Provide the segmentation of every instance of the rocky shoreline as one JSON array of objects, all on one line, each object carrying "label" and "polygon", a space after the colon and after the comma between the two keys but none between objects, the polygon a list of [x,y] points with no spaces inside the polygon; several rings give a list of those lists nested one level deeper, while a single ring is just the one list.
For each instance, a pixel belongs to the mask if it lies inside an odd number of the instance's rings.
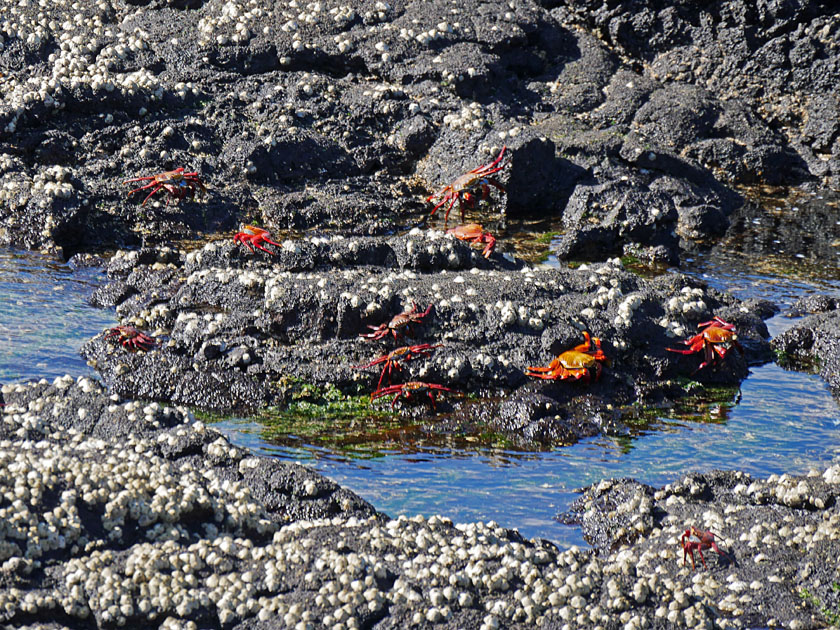
[{"label": "rocky shoreline", "polygon": [[[109,279],[91,298],[150,339],[139,352],[103,330],[82,349],[104,383],[81,377],[3,386],[0,445],[0,623],[9,628],[380,628],[819,628],[838,619],[838,468],[759,479],[735,471],[691,474],[658,490],[631,480],[606,480],[585,490],[563,521],[580,525],[594,548],[561,550],[490,523],[453,524],[444,516],[390,519],[360,498],[305,468],[250,455],[192,416],[185,406],[221,411],[281,408],[301,388],[333,388],[340,396],[368,398],[380,371],[357,368],[405,343],[433,346],[435,351],[405,364],[399,381],[437,384],[436,407],[397,400],[399,413],[423,420],[445,415],[437,431],[492,431],[517,444],[558,446],[596,433],[621,434],[627,408],[673,404],[701,384],[737,386],[752,366],[773,360],[818,371],[837,393],[840,388],[840,323],[836,298],[812,295],[793,310],[809,316],[771,342],[763,321],[779,309],[768,301],[736,299],[684,274],[639,277],[622,260],[675,265],[738,227],[745,186],[840,187],[837,80],[840,75],[840,18],[821,2],[769,2],[750,8],[726,0],[699,7],[649,0],[628,5],[581,0],[396,1],[355,3],[241,0],[109,0],[79,3],[24,1],[0,17],[0,244],[45,250],[79,265],[104,265]],[[556,254],[576,268],[541,269],[514,257],[502,237],[491,255],[446,233],[424,198],[470,170],[503,156],[489,199],[467,204],[468,217],[500,235],[515,221],[538,218],[558,227]],[[526,373],[592,337],[605,355],[585,368],[585,382],[534,381]],[[669,351],[717,317],[735,329],[744,352],[679,354]],[[128,195],[128,181],[179,167],[192,171],[209,192],[194,199],[172,182],[146,203]],[[716,544],[693,569],[680,544],[692,526],[715,533]],[[230,238],[243,224],[265,227],[279,243],[254,253]],[[409,336],[361,337],[406,312],[422,313]],[[829,229],[819,251],[833,252]]]},{"label": "rocky shoreline", "polygon": [[[390,519],[353,494],[303,467],[247,454],[182,408],[123,401],[89,379],[67,377],[37,384],[4,386],[0,452],[7,475],[2,480],[2,620],[8,628],[148,627],[173,628],[375,628],[686,627],[825,627],[821,614],[801,598],[807,592],[831,611],[837,606],[834,566],[838,544],[840,468],[761,480],[736,472],[693,473],[658,490],[631,480],[606,480],[586,490],[565,519],[582,525],[593,550],[560,550],[545,540],[524,540],[517,532],[489,523],[454,524],[443,516]],[[708,570],[683,561],[679,539],[693,522],[727,534],[717,539],[723,553],[705,552]]]}]

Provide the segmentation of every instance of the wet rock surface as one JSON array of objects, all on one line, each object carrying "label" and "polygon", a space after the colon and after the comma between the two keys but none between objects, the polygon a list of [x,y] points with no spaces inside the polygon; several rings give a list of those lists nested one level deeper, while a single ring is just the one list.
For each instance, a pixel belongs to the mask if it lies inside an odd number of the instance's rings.
[{"label": "wet rock surface", "polygon": [[[643,281],[608,256],[670,264],[723,236],[762,256],[776,245],[742,236],[758,217],[734,185],[818,183],[840,188],[836,85],[840,23],[828,3],[702,4],[529,1],[306,3],[232,0],[112,0],[95,3],[14,3],[0,23],[0,243],[48,250],[84,265],[98,263],[91,250],[134,248],[107,260],[109,280],[91,299],[157,340],[154,349],[133,352],[101,334],[83,348],[108,390],[87,379],[2,387],[0,618],[9,627],[303,628],[694,627],[825,627],[819,606],[836,609],[837,470],[757,480],[737,472],[691,475],[660,490],[631,481],[606,481],[589,488],[566,520],[581,524],[596,551],[562,551],[491,524],[452,524],[446,518],[389,520],[358,497],[307,469],[249,456],[174,404],[225,410],[282,405],[291,383],[332,384],[346,393],[368,394],[380,372],[353,368],[406,343],[442,344],[431,356],[406,363],[401,376],[450,387],[438,395],[439,430],[465,433],[490,428],[518,444],[566,444],[586,436],[623,432],[621,406],[670,400],[686,393],[685,376],[710,384],[738,385],[751,365],[768,359],[767,303],[738,301],[679,274]],[[476,249],[434,230],[426,197],[501,153],[506,155],[488,199],[468,205],[468,219],[503,227],[508,219],[547,219],[560,224],[559,257],[600,262],[574,270],[535,269],[498,252],[485,260]],[[814,367],[840,392],[836,303],[814,299],[797,306],[801,313],[819,312],[773,341],[775,350]],[[584,330],[599,338],[610,363],[590,382],[534,382],[523,373],[582,343]],[[696,374],[705,353],[670,353],[714,315],[733,323],[743,348]],[[833,216],[802,213],[809,230],[781,228],[777,237],[792,250],[835,256]],[[209,193],[175,201],[165,187],[143,202],[154,188],[124,181],[182,167],[197,172]],[[689,526],[714,531],[725,556],[705,549],[709,569],[684,567],[680,537]],[[243,223],[266,227],[281,243],[272,256],[232,244],[229,235]],[[428,314],[407,337],[360,338],[415,305]],[[433,417],[422,403],[396,402],[405,416]],[[187,252],[181,241],[222,239]],[[448,222],[462,219],[456,202]]]},{"label": "wet rock surface", "polygon": [[[784,475],[758,479],[737,471],[714,471],[702,474],[692,473],[658,490],[630,479],[602,481],[584,490],[569,512],[559,516],[563,522],[582,525],[586,539],[594,545],[598,556],[609,561],[614,559],[632,568],[611,578],[617,596],[622,587],[632,591],[637,603],[650,597],[644,580],[633,579],[639,575],[656,575],[675,588],[672,602],[655,606],[654,618],[673,625],[690,627],[702,621],[694,619],[692,607],[703,601],[721,615],[723,624],[744,627],[774,626],[808,628],[822,627],[827,622],[820,614],[808,615],[809,607],[802,604],[806,591],[830,610],[836,608],[835,574],[830,564],[814,557],[837,552],[840,517],[837,507],[839,471],[836,467],[799,476]],[[684,551],[682,542],[699,542],[699,536],[682,537],[693,526],[702,533],[712,531],[720,553],[708,547]],[[676,577],[670,570],[677,566]],[[692,554],[697,568],[692,568]]]},{"label": "wet rock surface", "polygon": [[[833,562],[838,552],[837,501],[840,473],[836,466],[804,476],[755,479],[738,472],[693,473],[659,490],[628,480],[606,480],[586,490],[565,519],[580,523],[596,549],[560,551],[546,540],[528,540],[491,522],[454,524],[442,516],[390,519],[348,491],[302,467],[247,454],[181,408],[126,401],[87,378],[62,377],[54,381],[2,387],[5,406],[0,413],[0,457],[5,468],[16,472],[0,481],[3,515],[0,597],[4,625],[17,628],[132,627],[177,628],[349,627],[400,628],[411,626],[453,628],[601,627],[616,620],[637,627],[825,627],[820,612],[800,600],[805,590],[829,607],[835,603]],[[695,550],[696,569],[684,562],[679,537],[691,526],[714,531],[722,554],[703,548],[706,567]]]},{"label": "wet rock surface", "polygon": [[[594,2],[571,2],[561,7],[526,0],[459,3],[407,1],[355,5],[285,2],[126,2],[115,0],[83,7],[14,5],[2,25],[0,123],[0,243],[50,249],[66,256],[92,248],[162,243],[233,230],[241,223],[260,223],[272,230],[339,230],[346,234],[384,234],[422,220],[430,207],[423,198],[508,148],[505,169],[497,177],[508,193],[476,209],[483,223],[502,217],[558,217],[566,230],[560,255],[597,260],[629,251],[654,261],[678,261],[682,249],[676,235],[688,245],[719,237],[742,199],[730,186],[734,183],[785,184],[836,176],[836,132],[834,83],[818,77],[836,76],[837,18],[818,2],[805,2],[794,12],[771,3],[761,11],[726,11],[717,31],[712,7],[668,9],[649,1],[627,12]],[[169,204],[166,188],[141,205],[151,187],[126,198],[133,185],[121,182],[182,167],[197,172],[210,194]],[[776,24],[754,38],[746,24]],[[787,28],[799,19],[805,28]]]},{"label": "wet rock surface", "polygon": [[[387,376],[395,383],[424,382],[455,390],[439,395],[438,411],[456,411],[448,425],[465,429],[480,415],[490,427],[517,440],[567,444],[582,436],[622,429],[619,408],[630,404],[660,402],[679,395],[678,378],[688,376],[710,384],[736,384],[747,375],[747,361],[764,362],[768,353],[765,304],[740,302],[691,278],[674,274],[647,281],[625,270],[617,259],[572,270],[531,267],[496,254],[485,260],[475,248],[441,232],[417,229],[404,236],[286,240],[278,246],[276,256],[248,250],[229,241],[216,242],[182,256],[170,251],[121,253],[108,263],[110,282],[93,296],[97,303],[115,302],[123,323],[154,334],[156,345],[147,352],[135,351],[102,334],[89,342],[81,352],[120,396],[173,402],[220,411],[251,409],[284,403],[284,385],[292,379],[354,393],[373,393],[384,365],[358,368],[405,345],[440,345]],[[693,354],[671,353],[667,348],[687,349],[684,342],[715,314],[732,323],[747,353],[729,343],[730,351],[698,371],[705,358],[702,341]],[[560,354],[584,343],[584,332],[599,340],[605,359],[574,367],[567,380],[535,382],[526,375],[528,366],[547,366]],[[407,399],[397,404],[408,413],[427,416],[434,411],[422,391],[414,405]],[[413,310],[419,319],[408,327],[386,328],[394,317]],[[463,394],[508,396],[514,390],[516,395],[500,403],[463,400]],[[381,339],[363,337],[371,331],[382,330]]]},{"label": "wet rock surface", "polygon": [[780,362],[787,366],[818,372],[829,384],[835,396],[840,395],[840,312],[833,298],[819,299],[824,296],[811,296],[810,299],[800,301],[794,308],[794,312],[800,314],[802,309],[807,309],[818,314],[808,316],[772,340],[772,346],[780,358]]}]

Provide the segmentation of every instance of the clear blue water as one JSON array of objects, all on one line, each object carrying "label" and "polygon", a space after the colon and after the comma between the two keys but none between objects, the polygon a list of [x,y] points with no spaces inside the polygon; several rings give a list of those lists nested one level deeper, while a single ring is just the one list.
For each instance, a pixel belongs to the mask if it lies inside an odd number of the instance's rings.
[{"label": "clear blue water", "polygon": [[72,270],[68,265],[57,262],[53,258],[36,253],[0,248],[0,383],[16,382],[30,379],[53,378],[67,374],[76,376],[94,374],[78,354],[79,349],[84,342],[107,327],[115,325],[116,319],[113,311],[89,307],[86,300],[103,278],[102,272],[96,269]]},{"label": "clear blue water", "polygon": [[[806,472],[809,468],[824,466],[840,456],[837,436],[840,408],[819,376],[786,371],[772,364],[754,368],[742,384],[738,405],[719,407],[713,422],[676,421],[666,418],[630,438],[592,438],[573,446],[531,453],[402,444],[399,451],[382,451],[377,458],[357,459],[316,446],[288,447],[269,444],[261,438],[262,427],[246,419],[230,419],[216,425],[236,443],[265,454],[299,462],[312,467],[371,501],[377,508],[390,515],[443,514],[457,521],[495,520],[502,525],[519,529],[526,537],[545,537],[563,546],[584,543],[578,529],[558,524],[553,518],[578,496],[573,489],[610,477],[631,477],[655,485],[665,484],[685,472],[735,467],[757,475],[785,472]],[[102,275],[96,270],[75,271],[39,254],[0,249],[0,382],[92,372],[76,353],[85,340],[115,323],[113,312],[88,307],[85,302]],[[722,261],[696,263],[691,272],[741,297],[763,297],[784,305],[812,291],[840,295],[840,282],[799,280],[754,274]],[[779,315],[767,322],[774,335],[794,322]]]}]

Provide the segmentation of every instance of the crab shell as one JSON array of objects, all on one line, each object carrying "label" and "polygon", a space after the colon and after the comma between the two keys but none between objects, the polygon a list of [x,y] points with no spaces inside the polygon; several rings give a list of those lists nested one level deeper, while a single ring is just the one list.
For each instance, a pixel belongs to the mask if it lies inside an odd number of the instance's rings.
[{"label": "crab shell", "polygon": [[560,354],[546,367],[528,367],[526,373],[531,377],[547,380],[583,380],[585,384],[590,382],[591,372],[595,371],[595,381],[600,378],[602,370],[602,363],[609,364],[609,360],[600,348],[600,339],[596,337],[590,339],[589,332],[584,332],[585,343],[581,344],[570,350],[565,351]]}]

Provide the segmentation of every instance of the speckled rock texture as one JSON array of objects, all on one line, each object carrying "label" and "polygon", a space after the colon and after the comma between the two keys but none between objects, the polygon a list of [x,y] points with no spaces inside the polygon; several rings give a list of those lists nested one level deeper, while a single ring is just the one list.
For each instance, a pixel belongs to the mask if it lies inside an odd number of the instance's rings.
[{"label": "speckled rock texture", "polygon": [[788,366],[818,372],[828,383],[836,396],[840,396],[840,313],[835,299],[825,296],[812,296],[802,300],[794,306],[794,313],[799,314],[804,310],[817,313],[804,318],[772,340],[772,346],[779,356],[780,362]]},{"label": "speckled rock texture", "polygon": [[[742,200],[732,184],[785,184],[837,178],[836,98],[838,17],[822,2],[773,2],[742,12],[735,1],[703,4],[567,2],[422,0],[350,3],[248,0],[48,2],[11,3],[0,24],[0,243],[52,250],[67,257],[90,248],[166,243],[231,231],[241,223],[259,223],[270,229],[338,231],[344,234],[383,234],[421,222],[431,208],[424,198],[467,171],[490,161],[507,145],[504,170],[496,176],[507,191],[474,208],[470,217],[485,223],[526,216],[558,219],[565,232],[558,253],[566,258],[599,260],[624,253],[655,261],[677,262],[683,249],[718,238]],[[145,190],[127,199],[131,179],[181,167],[198,172],[210,194],[167,204],[164,189],[142,207]]]},{"label": "speckled rock texture", "polygon": [[[837,504],[840,470],[836,467],[804,476],[755,479],[738,472],[695,473],[658,490],[634,482],[609,480],[587,489],[569,516],[582,524],[596,549],[560,551],[544,540],[528,540],[491,522],[454,524],[444,517],[388,519],[357,497],[304,468],[249,455],[180,408],[123,401],[89,379],[64,377],[51,382],[4,386],[0,430],[0,619],[7,628],[157,628],[164,630],[283,628],[432,628],[486,630],[501,628],[675,628],[826,627],[820,613],[799,598],[803,591],[834,607],[838,596],[831,588],[840,532]],[[707,550],[695,568],[684,562],[679,538],[689,526],[714,530],[723,555]]]},{"label": "speckled rock texture", "polygon": [[[357,496],[304,468],[247,455],[178,404],[228,411],[282,403],[285,380],[338,386],[345,393],[369,393],[379,372],[354,368],[406,342],[442,344],[431,356],[405,364],[404,376],[451,387],[438,398],[443,431],[496,430],[517,443],[563,444],[601,432],[622,432],[621,406],[666,401],[685,393],[685,376],[711,384],[738,385],[750,364],[768,360],[767,302],[737,300],[678,273],[647,281],[627,272],[614,256],[673,264],[752,220],[734,186],[808,184],[840,188],[838,97],[840,18],[830,2],[771,0],[762,3],[571,0],[366,0],[357,3],[250,0],[25,0],[4,3],[0,19],[0,243],[45,250],[89,265],[92,250],[107,256],[108,282],[92,299],[156,339],[153,349],[133,352],[101,333],[83,348],[105,383],[85,378],[3,386],[0,404],[0,624],[7,628],[212,630],[450,628],[823,628],[828,620],[819,609],[837,610],[838,469],[758,480],[736,472],[691,475],[660,490],[631,481],[605,481],[588,489],[565,521],[581,523],[595,550],[559,550],[490,523],[454,524],[442,517],[390,520]],[[445,207],[431,220],[428,196],[498,154],[508,147],[490,197],[468,208],[467,218],[503,230],[508,221],[540,218],[560,227],[557,255],[597,263],[573,270],[535,269],[506,255],[503,240],[490,258],[441,232]],[[810,362],[839,391],[836,304],[815,299],[798,307],[815,314],[775,340],[775,349],[795,362]],[[600,338],[611,363],[592,384],[531,382],[523,372],[582,342],[584,330]],[[714,315],[734,323],[745,350],[695,374],[702,356],[669,353]],[[182,167],[198,172],[209,193],[173,202],[164,188],[142,205],[148,190],[129,196],[130,179]],[[415,305],[430,312],[404,339],[365,340],[359,336]],[[679,538],[690,526],[713,531],[724,554],[704,549],[707,567],[686,565]],[[280,243],[273,257],[232,244],[230,236],[242,223],[266,227]],[[401,414],[431,418],[429,406],[402,401]],[[824,229],[820,250],[834,254],[834,238]],[[804,213],[816,230],[834,218]],[[448,223],[462,220],[456,203]]]},{"label": "speckled rock texture", "polygon": [[[540,442],[568,443],[581,436],[621,429],[619,409],[628,404],[657,402],[683,393],[678,377],[689,376],[710,384],[738,384],[747,374],[747,361],[765,361],[769,348],[761,301],[741,302],[689,277],[671,273],[649,281],[624,270],[617,259],[572,270],[530,267],[495,255],[486,260],[467,244],[439,231],[417,229],[401,237],[313,238],[282,242],[275,256],[252,252],[229,241],[215,242],[182,256],[171,250],[120,253],[107,265],[111,281],[93,296],[97,303],[115,305],[124,324],[152,333],[157,344],[147,352],[131,351],[103,333],[86,344],[81,353],[120,396],[173,402],[215,410],[252,409],[283,403],[284,385],[291,377],[307,383],[335,386],[347,393],[374,392],[383,366],[357,368],[403,345],[440,344],[429,356],[407,361],[394,383],[417,381],[441,385],[457,391],[440,395],[439,411],[457,410],[465,417],[481,416],[495,430]],[[592,369],[589,381],[535,382],[526,375],[527,366],[547,366],[559,353],[584,343],[584,331],[599,339],[606,358],[600,380]],[[698,371],[704,352],[683,356],[666,348],[687,348],[682,342],[715,314],[736,325],[744,353],[733,347],[725,357]],[[377,340],[360,336],[416,306],[418,312],[430,312],[408,330],[400,329]],[[500,403],[462,400],[461,394],[511,394],[514,399]],[[435,411],[422,400],[399,405],[407,412],[427,415]]]},{"label": "speckled rock texture", "polygon": [[[837,610],[840,594],[832,585],[837,581],[833,562],[826,559],[840,550],[840,512],[838,508],[840,469],[836,465],[823,471],[813,470],[803,476],[772,475],[765,481],[737,471],[714,471],[703,474],[692,473],[658,490],[632,480],[605,480],[582,491],[582,496],[560,520],[582,526],[586,539],[594,545],[599,557],[626,563],[632,570],[619,572],[604,586],[621,599],[620,588],[631,589],[637,603],[650,597],[643,579],[632,584],[634,575],[660,576],[674,595],[672,601],[654,605],[654,617],[664,627],[697,627],[705,623],[691,612],[698,602],[704,602],[721,617],[721,626],[750,627],[825,628],[827,618],[803,602],[807,592],[827,610]],[[710,548],[694,551],[694,569],[690,553],[684,553],[682,541],[699,541],[699,536],[682,537],[693,526],[702,533],[712,531],[721,554]],[[675,576],[666,574],[663,563],[682,567]],[[816,559],[825,553],[826,561]]]}]

